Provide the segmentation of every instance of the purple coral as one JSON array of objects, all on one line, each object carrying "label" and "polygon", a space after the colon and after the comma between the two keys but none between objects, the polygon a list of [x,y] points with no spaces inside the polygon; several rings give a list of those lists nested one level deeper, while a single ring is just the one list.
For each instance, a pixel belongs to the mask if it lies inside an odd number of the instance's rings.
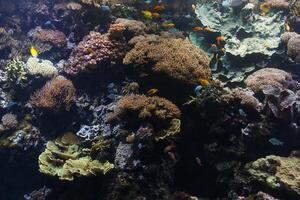
[{"label": "purple coral", "polygon": [[69,58],[67,63],[64,67],[65,72],[70,75],[74,76],[79,74],[79,73],[88,71],[93,68],[97,65],[102,63],[110,62],[114,62],[120,59],[124,56],[125,45],[117,41],[111,40],[110,41],[109,37],[98,32],[92,32],[84,38],[72,52]]}]

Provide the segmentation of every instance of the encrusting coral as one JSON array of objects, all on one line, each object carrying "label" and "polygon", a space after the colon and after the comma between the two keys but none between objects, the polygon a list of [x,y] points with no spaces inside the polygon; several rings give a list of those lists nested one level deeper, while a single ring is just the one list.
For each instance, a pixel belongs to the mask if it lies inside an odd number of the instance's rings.
[{"label": "encrusting coral", "polygon": [[46,83],[46,85],[39,90],[35,92],[34,93],[30,98],[29,102],[33,107],[57,111],[62,109],[69,110],[71,106],[75,103],[75,88],[73,84],[70,80],[68,80],[62,76],[59,76]]},{"label": "encrusting coral", "polygon": [[113,169],[115,166],[107,161],[103,163],[97,160],[93,160],[90,156],[85,153],[79,143],[79,139],[71,133],[66,133],[60,138],[58,138],[54,141],[49,141],[46,146],[46,150],[39,156],[39,167],[40,172],[53,176],[58,176],[60,180],[65,180],[72,181],[75,177],[88,176],[96,175],[100,173],[105,174]]},{"label": "encrusting coral", "polygon": [[67,62],[64,66],[64,69],[67,74],[75,76],[80,73],[89,71],[92,69],[97,68],[97,64],[109,64],[123,58],[125,49],[126,49],[124,44],[120,42],[114,40],[110,40],[107,34],[105,35],[98,32],[94,32],[92,31],[74,48]]},{"label": "encrusting coral", "polygon": [[248,87],[254,91],[255,93],[260,92],[264,89],[269,88],[267,87],[271,86],[279,88],[283,88],[289,80],[292,80],[292,75],[282,70],[274,68],[263,68],[253,73],[247,77],[244,81],[247,87]]},{"label": "encrusting coral", "polygon": [[204,51],[193,45],[190,41],[181,39],[170,38],[154,37],[150,36],[142,39],[137,42],[132,50],[127,53],[123,61],[124,64],[129,65],[133,65],[137,71],[147,72],[150,71],[158,73],[162,73],[174,79],[182,81],[190,84],[194,84],[198,83],[199,79],[210,79],[211,73],[209,66],[210,61],[208,57]]}]

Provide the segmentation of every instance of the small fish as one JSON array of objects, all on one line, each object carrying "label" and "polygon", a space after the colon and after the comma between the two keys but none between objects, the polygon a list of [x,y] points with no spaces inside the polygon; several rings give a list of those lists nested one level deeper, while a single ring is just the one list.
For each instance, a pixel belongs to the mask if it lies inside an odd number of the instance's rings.
[{"label": "small fish", "polygon": [[206,79],[199,79],[199,83],[200,81],[201,86],[206,87],[211,83]]},{"label": "small fish", "polygon": [[160,14],[156,12],[152,13],[152,15],[155,19],[156,18],[160,17]]},{"label": "small fish", "polygon": [[153,1],[149,0],[146,0],[144,2],[147,4],[149,4]]},{"label": "small fish", "polygon": [[287,23],[284,24],[284,29],[286,32],[290,32],[291,29],[289,24]]},{"label": "small fish", "polygon": [[38,56],[38,52],[36,48],[32,46],[31,45],[30,52],[32,57],[37,57]]},{"label": "small fish", "polygon": [[260,7],[261,15],[264,16],[268,13],[269,13],[271,8],[271,4],[267,2],[260,4]]},{"label": "small fish", "polygon": [[152,88],[153,89],[149,89],[147,92],[147,95],[151,96],[155,95],[158,91],[158,89]]},{"label": "small fish", "polygon": [[196,9],[196,8],[195,4],[192,4],[192,10],[195,11]]},{"label": "small fish", "polygon": [[200,96],[203,88],[201,85],[197,85],[194,90],[195,93],[197,97]]},{"label": "small fish", "polygon": [[225,41],[225,37],[223,36],[218,36],[216,39],[217,44],[220,45],[221,43],[221,42]]},{"label": "small fish", "polygon": [[106,12],[110,12],[111,10],[111,8],[110,7],[106,5],[103,5],[100,7],[102,11]]},{"label": "small fish", "polygon": [[282,146],[284,143],[281,141],[275,138],[271,138],[270,140],[269,138],[269,141],[272,145],[277,146]]},{"label": "small fish", "polygon": [[197,26],[192,29],[197,32],[199,31],[202,31],[203,29],[203,27]]},{"label": "small fish", "polygon": [[163,24],[162,22],[162,27],[165,28],[174,28],[175,26],[175,24],[170,22],[164,22]]},{"label": "small fish", "polygon": [[152,20],[152,12],[148,10],[145,10],[141,12],[143,13],[143,14],[146,19]]},{"label": "small fish", "polygon": [[160,12],[165,9],[165,6],[163,5],[159,5],[155,6],[153,10],[156,12]]},{"label": "small fish", "polygon": [[208,32],[213,32],[213,31],[209,26],[208,28],[207,26],[202,29]]}]

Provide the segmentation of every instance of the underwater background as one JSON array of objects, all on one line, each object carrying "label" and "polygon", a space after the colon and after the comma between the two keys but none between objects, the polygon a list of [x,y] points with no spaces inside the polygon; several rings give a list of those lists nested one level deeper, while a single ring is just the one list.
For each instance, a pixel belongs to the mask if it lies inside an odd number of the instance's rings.
[{"label": "underwater background", "polygon": [[300,0],[44,0],[0,0],[0,200],[215,200],[296,200],[300,198]]}]

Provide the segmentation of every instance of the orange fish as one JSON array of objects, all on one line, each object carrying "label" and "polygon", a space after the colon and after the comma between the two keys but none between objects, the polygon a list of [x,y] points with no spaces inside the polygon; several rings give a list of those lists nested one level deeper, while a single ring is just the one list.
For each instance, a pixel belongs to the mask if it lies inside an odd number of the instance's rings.
[{"label": "orange fish", "polygon": [[162,26],[164,28],[171,28],[175,27],[175,24],[170,22],[165,22],[167,23],[163,23]]},{"label": "orange fish", "polygon": [[204,29],[202,28],[203,27],[197,26],[193,28],[193,30],[199,32],[197,31],[202,31]]},{"label": "orange fish", "polygon": [[223,36],[218,36],[216,39],[217,44],[220,45],[221,42],[224,41],[225,41],[225,37]]},{"label": "orange fish", "polygon": [[163,5],[159,5],[155,6],[153,10],[156,12],[160,12],[165,9],[165,6]]},{"label": "orange fish", "polygon": [[208,80],[206,79],[199,79],[199,81],[201,85],[201,86],[206,87],[210,84]]}]

